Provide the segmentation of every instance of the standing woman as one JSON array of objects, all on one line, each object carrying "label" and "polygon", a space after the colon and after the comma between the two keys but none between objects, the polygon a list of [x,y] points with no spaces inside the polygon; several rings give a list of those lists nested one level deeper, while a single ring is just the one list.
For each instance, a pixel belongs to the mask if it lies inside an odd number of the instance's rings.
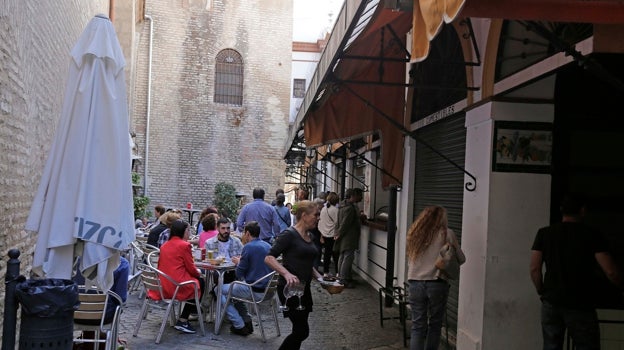
[{"label": "standing woman", "polygon": [[441,328],[446,306],[450,285],[435,266],[436,260],[443,245],[448,242],[454,246],[460,263],[465,262],[465,257],[459,246],[458,240],[452,230],[448,228],[447,213],[445,208],[438,206],[429,206],[422,211],[410,227],[407,236],[407,244],[406,253],[408,261],[409,300],[412,311],[412,323],[410,349],[415,350],[425,349],[430,350],[438,349],[440,341]]},{"label": "standing woman", "polygon": [[[265,263],[280,274],[278,285],[278,295],[283,305],[285,301],[283,291],[285,286],[299,283],[304,284],[304,295],[300,298],[305,310],[297,310],[298,298],[289,298],[287,304],[289,310],[284,312],[284,316],[289,318],[292,324],[292,332],[284,340],[279,349],[290,350],[300,349],[302,343],[309,335],[308,317],[313,305],[310,286],[312,278],[318,279],[322,277],[314,267],[314,262],[319,253],[308,231],[316,227],[320,214],[319,207],[313,202],[305,200],[297,203],[293,210],[296,217],[296,224],[281,232],[265,259]],[[276,259],[282,254],[283,260],[281,265]]]},{"label": "standing woman", "polygon": [[318,228],[322,235],[321,240],[322,247],[324,248],[323,267],[324,276],[328,276],[332,258],[333,258],[336,273],[338,274],[338,252],[333,251],[334,243],[335,229],[339,210],[336,206],[339,200],[337,193],[331,191],[326,198],[326,203],[320,213],[320,218]]}]

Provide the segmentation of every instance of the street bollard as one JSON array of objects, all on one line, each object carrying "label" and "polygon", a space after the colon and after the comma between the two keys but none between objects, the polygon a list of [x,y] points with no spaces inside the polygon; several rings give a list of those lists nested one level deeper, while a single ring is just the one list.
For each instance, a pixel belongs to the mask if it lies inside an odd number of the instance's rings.
[{"label": "street bollard", "polygon": [[5,301],[2,345],[2,350],[13,350],[15,347],[16,325],[17,321],[17,301],[15,295],[15,289],[18,282],[25,279],[24,277],[19,275],[20,269],[20,262],[18,258],[21,252],[17,249],[11,249],[8,253],[9,259],[7,265],[5,280]]}]

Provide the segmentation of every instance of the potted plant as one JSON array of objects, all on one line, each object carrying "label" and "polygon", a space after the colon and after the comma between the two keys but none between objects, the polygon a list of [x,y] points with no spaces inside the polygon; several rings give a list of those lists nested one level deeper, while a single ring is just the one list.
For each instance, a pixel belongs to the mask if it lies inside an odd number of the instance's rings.
[{"label": "potted plant", "polygon": [[222,214],[222,215],[227,216],[231,221],[235,222],[237,214],[239,207],[239,202],[236,196],[236,191],[234,186],[228,183],[222,182],[215,185],[215,195],[213,203]]}]

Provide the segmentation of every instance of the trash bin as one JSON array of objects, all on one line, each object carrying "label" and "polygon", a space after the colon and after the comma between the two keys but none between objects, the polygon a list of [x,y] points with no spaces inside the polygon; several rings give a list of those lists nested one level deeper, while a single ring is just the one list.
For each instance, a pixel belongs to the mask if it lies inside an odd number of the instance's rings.
[{"label": "trash bin", "polygon": [[34,349],[64,349],[71,350],[73,343],[73,311],[79,307],[78,288],[74,281],[62,279],[29,279],[17,285],[15,293],[22,309],[20,329],[19,350]]}]

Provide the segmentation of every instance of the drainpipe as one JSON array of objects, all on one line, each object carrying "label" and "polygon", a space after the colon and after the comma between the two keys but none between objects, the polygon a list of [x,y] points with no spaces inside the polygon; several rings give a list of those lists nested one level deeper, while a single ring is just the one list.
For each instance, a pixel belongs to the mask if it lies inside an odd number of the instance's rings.
[{"label": "drainpipe", "polygon": [[144,188],[144,196],[148,195],[147,179],[148,173],[148,160],[149,150],[150,128],[151,104],[152,71],[153,47],[153,18],[149,15],[145,15],[144,18],[149,21],[149,38],[148,71],[147,94],[146,130],[145,133],[145,145],[144,168],[144,174],[143,178]]}]

